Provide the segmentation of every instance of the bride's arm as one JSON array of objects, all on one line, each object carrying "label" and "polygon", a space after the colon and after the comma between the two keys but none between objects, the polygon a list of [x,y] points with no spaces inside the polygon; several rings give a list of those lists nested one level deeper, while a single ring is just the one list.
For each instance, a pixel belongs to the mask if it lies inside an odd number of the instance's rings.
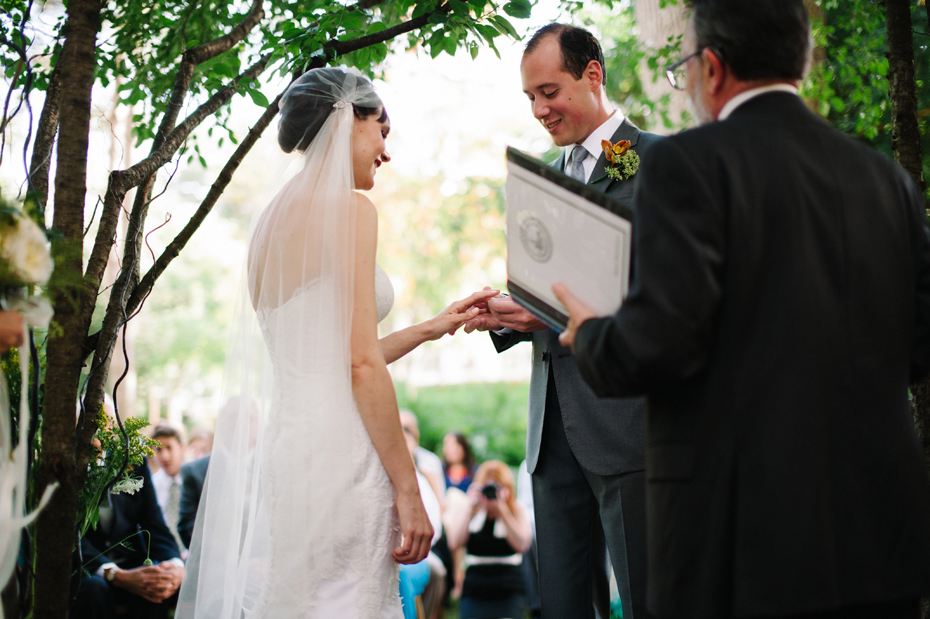
[{"label": "bride's arm", "polygon": [[394,389],[377,336],[377,314],[374,287],[375,261],[377,238],[377,215],[373,205],[365,196],[358,195],[354,302],[351,339],[351,361],[353,393],[366,430],[397,492],[397,504],[403,536],[402,546],[394,551],[394,558],[400,563],[413,563],[424,559],[429,551],[433,531],[422,503],[414,468],[401,428]]},{"label": "bride's arm", "polygon": [[426,341],[437,340],[447,333],[453,334],[461,325],[487,310],[483,307],[489,298],[499,294],[499,290],[483,290],[451,304],[433,318],[390,334],[380,340],[382,351],[387,364],[392,363]]}]

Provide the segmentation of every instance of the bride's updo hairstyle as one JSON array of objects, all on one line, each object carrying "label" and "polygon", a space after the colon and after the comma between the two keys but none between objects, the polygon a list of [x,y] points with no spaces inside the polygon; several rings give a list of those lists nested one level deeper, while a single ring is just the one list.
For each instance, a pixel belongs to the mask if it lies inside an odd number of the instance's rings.
[{"label": "bride's updo hairstyle", "polygon": [[353,105],[354,115],[362,121],[381,110],[380,123],[387,117],[382,103],[370,81],[359,72],[341,67],[326,67],[310,70],[294,81],[283,96],[279,104],[280,116],[278,130],[278,142],[284,152],[304,151],[317,135],[328,117],[337,108],[349,104]]}]

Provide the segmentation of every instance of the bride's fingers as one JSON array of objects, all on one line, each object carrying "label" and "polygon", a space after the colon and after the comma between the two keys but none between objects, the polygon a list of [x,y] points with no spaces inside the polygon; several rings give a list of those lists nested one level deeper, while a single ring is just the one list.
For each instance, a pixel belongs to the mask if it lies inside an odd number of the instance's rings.
[{"label": "bride's fingers", "polygon": [[499,294],[500,290],[485,290],[474,293],[463,300],[454,302],[450,305],[450,309],[456,313],[460,313],[477,304],[485,302],[489,299]]}]

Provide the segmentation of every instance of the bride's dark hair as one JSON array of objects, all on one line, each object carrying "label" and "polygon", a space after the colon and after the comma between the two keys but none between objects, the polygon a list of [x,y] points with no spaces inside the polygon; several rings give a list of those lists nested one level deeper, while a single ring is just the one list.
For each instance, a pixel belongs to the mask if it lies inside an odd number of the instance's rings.
[{"label": "bride's dark hair", "polygon": [[[295,150],[301,152],[305,150],[316,136],[333,110],[336,103],[341,100],[341,93],[345,91],[343,83],[347,80],[358,80],[370,83],[364,76],[348,73],[344,69],[327,67],[309,71],[295,81],[285,94],[279,105],[281,114],[278,129],[278,142],[284,152],[289,153]],[[363,104],[351,103],[356,118],[364,120],[378,112],[382,113],[377,122],[384,122],[388,117],[379,97],[371,90]]]}]

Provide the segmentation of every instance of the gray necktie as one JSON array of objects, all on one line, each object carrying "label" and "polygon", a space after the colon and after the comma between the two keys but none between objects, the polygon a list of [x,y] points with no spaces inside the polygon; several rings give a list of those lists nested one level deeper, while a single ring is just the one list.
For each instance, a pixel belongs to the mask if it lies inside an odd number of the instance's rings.
[{"label": "gray necktie", "polygon": [[577,145],[572,152],[572,160],[569,172],[569,176],[583,183],[586,181],[586,175],[584,170],[583,163],[589,154],[583,146]]},{"label": "gray necktie", "polygon": [[168,527],[176,541],[180,550],[185,548],[180,538],[177,528],[179,516],[180,485],[176,480],[172,479],[169,489],[169,494],[166,519]]}]

